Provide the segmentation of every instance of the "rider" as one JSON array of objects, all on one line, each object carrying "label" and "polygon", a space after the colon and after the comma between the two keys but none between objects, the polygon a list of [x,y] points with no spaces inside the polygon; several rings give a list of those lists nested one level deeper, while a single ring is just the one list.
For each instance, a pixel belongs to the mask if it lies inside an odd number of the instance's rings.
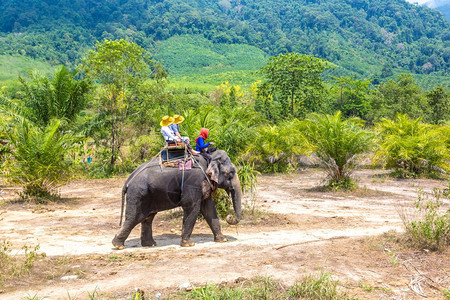
[{"label": "rider", "polygon": [[209,149],[207,148],[211,145],[215,145],[215,143],[214,142],[210,142],[206,143],[205,142],[208,137],[209,131],[210,130],[206,128],[202,128],[199,135],[196,139],[196,150],[200,152],[200,154],[204,157],[208,164],[208,166],[212,158],[210,154],[208,154],[212,152],[216,149],[214,148]]},{"label": "rider", "polygon": [[161,121],[160,123],[161,127],[161,132],[163,136],[166,143],[171,144],[175,143],[179,140],[180,140],[173,131],[171,127],[170,126],[174,121],[174,119],[172,117],[168,116],[164,116]]}]

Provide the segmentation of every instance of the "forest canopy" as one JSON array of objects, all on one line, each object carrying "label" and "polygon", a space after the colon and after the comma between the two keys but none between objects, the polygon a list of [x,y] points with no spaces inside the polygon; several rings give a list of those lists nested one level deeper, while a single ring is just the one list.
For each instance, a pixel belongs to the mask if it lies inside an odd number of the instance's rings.
[{"label": "forest canopy", "polygon": [[[97,41],[122,38],[135,43],[152,52],[156,58],[165,56],[165,49],[157,45],[176,36],[200,36],[217,45],[249,45],[261,50],[269,56],[290,52],[296,52],[323,58],[342,67],[335,72],[348,76],[386,78],[394,71],[446,76],[450,69],[450,24],[438,11],[408,3],[403,0],[339,0],[317,1],[256,0],[184,1],[175,0],[153,1],[129,0],[94,1],[90,0],[65,1],[5,0],[0,5],[0,54],[21,55],[42,59],[55,64],[76,64]],[[165,68],[171,69],[171,61],[167,60]]]}]

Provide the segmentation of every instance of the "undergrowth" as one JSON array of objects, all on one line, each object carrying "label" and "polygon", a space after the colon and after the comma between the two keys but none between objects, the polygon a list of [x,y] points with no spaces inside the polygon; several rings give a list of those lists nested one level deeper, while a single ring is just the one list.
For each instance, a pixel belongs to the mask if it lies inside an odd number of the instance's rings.
[{"label": "undergrowth", "polygon": [[32,247],[24,246],[20,249],[23,251],[23,254],[13,253],[12,244],[8,241],[5,240],[0,242],[0,286],[3,286],[5,281],[14,277],[19,278],[23,277],[30,274],[33,265],[38,258],[45,256],[45,254],[37,254],[40,247],[39,245]]},{"label": "undergrowth", "polygon": [[399,213],[404,225],[406,231],[407,241],[414,247],[436,251],[443,251],[450,246],[450,208],[444,206],[445,202],[440,198],[446,197],[442,191],[436,189],[432,198],[423,193],[419,193],[418,199],[414,203],[414,207],[409,209],[405,208]]},{"label": "undergrowth", "polygon": [[327,273],[322,273],[315,275],[309,275],[297,281],[291,286],[284,285],[268,277],[262,278],[258,278],[251,280],[245,280],[232,284],[208,284],[201,287],[195,288],[188,292],[186,291],[170,294],[167,299],[261,299],[312,299],[316,300],[325,299],[351,299],[346,293],[339,290],[338,285],[338,281],[333,279],[331,274]]}]

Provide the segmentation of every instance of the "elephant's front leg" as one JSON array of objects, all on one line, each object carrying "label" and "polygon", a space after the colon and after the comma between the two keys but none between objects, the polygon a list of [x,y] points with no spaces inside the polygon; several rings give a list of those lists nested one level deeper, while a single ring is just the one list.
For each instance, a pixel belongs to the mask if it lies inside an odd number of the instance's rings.
[{"label": "elephant's front leg", "polygon": [[183,205],[182,207],[184,211],[182,231],[182,235],[181,246],[184,247],[190,247],[195,245],[196,244],[192,241],[190,239],[197,217],[200,211],[200,201],[196,202],[190,201],[190,203],[186,205]]},{"label": "elephant's front leg", "polygon": [[208,197],[208,198],[202,201],[201,208],[201,212],[206,220],[214,235],[214,241],[217,242],[224,242],[228,241],[226,237],[222,234],[221,229],[220,221],[219,220],[212,197]]},{"label": "elephant's front leg", "polygon": [[156,213],[151,213],[145,220],[141,222],[141,245],[144,247],[149,247],[156,246],[156,243],[153,238],[152,233],[152,223]]}]

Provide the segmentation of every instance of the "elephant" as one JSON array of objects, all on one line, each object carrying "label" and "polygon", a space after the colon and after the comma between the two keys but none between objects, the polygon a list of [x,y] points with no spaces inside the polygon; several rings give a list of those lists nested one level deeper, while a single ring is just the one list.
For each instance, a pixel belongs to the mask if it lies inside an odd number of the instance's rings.
[{"label": "elephant", "polygon": [[[236,168],[225,151],[217,150],[211,154],[212,159],[208,167],[204,158],[199,155],[194,155],[194,165],[191,169],[182,171],[178,168],[162,166],[159,158],[155,158],[143,164],[131,173],[124,185],[122,191],[122,203],[120,223],[121,227],[111,242],[116,249],[124,249],[124,244],[131,231],[137,224],[141,223],[141,233],[140,240],[143,247],[157,246],[152,234],[152,225],[155,215],[159,212],[181,206],[184,214],[182,223],[181,246],[188,247],[196,245],[190,238],[198,215],[201,212],[213,233],[215,242],[226,242],[227,238],[222,234],[219,220],[212,196],[215,188],[221,188],[231,195],[235,217],[228,215],[226,221],[233,226],[242,219],[241,202],[241,187]],[[122,225],[125,198],[126,198],[125,221]]]}]

